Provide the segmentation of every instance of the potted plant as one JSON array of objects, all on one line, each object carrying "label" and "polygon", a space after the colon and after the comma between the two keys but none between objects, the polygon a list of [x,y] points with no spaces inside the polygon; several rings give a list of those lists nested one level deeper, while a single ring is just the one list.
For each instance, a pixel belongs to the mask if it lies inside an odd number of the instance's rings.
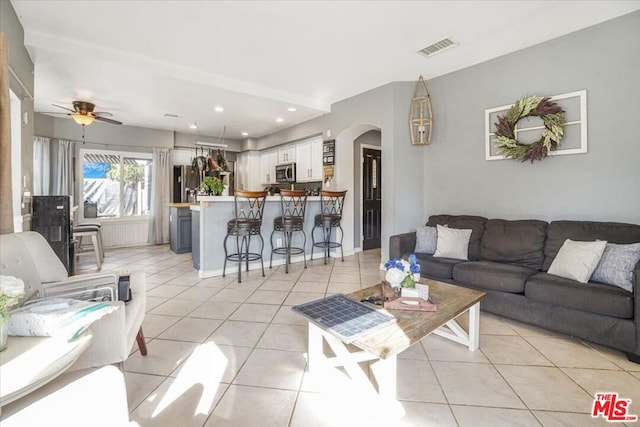
[{"label": "potted plant", "polygon": [[224,189],[224,185],[221,179],[216,177],[206,176],[202,184],[201,183],[201,188],[208,194],[220,195]]}]

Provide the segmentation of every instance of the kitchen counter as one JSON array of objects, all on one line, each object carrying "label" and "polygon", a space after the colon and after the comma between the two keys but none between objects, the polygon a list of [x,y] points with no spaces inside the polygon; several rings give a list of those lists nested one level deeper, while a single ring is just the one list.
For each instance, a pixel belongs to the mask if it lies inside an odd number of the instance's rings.
[{"label": "kitchen counter", "polygon": [[[234,202],[234,196],[199,196],[198,198],[199,202]],[[267,196],[266,199],[267,202],[275,202],[273,201],[279,202],[281,199],[279,195],[275,195],[273,196]],[[320,201],[320,196],[307,196],[307,202]]]},{"label": "kitchen counter", "polygon": [[[200,277],[210,277],[222,275],[222,269],[224,261],[224,252],[223,243],[227,230],[227,222],[234,218],[234,196],[200,196],[198,205],[190,206],[191,211],[198,212],[192,217],[193,245],[194,266],[198,271]],[[274,218],[280,215],[280,195],[267,196],[264,209],[261,233],[264,243],[264,248],[262,254],[266,270],[268,268],[271,251],[270,237],[273,230]],[[312,248],[311,243],[312,239],[311,234],[315,215],[320,214],[320,196],[308,196],[307,201],[304,228],[307,236],[306,247],[306,256],[309,261]],[[292,246],[303,246],[303,233],[294,233],[293,237]],[[226,274],[231,276],[237,273],[237,262],[228,262]],[[258,252],[260,239],[253,237],[251,241],[251,252]],[[273,258],[273,265],[279,265],[284,264],[284,256],[276,254]],[[260,261],[254,261],[248,266],[251,270],[260,268]],[[235,249],[235,239],[229,239],[228,246],[232,253]],[[277,244],[277,239],[284,240],[282,233],[274,233],[274,244]],[[298,262],[304,260],[302,255],[292,256],[292,262]],[[322,250],[317,247],[314,256],[322,257]],[[321,233],[317,229],[315,237],[320,238]]]},{"label": "kitchen counter", "polygon": [[192,213],[191,208],[199,205],[194,203],[169,203],[170,213],[169,219],[170,223],[170,249],[175,253],[183,253],[192,251]]}]

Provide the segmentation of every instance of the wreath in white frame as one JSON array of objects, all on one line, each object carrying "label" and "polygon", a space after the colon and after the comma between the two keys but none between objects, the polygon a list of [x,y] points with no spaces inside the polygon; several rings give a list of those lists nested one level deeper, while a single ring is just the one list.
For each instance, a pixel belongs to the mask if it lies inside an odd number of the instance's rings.
[{"label": "wreath in white frame", "polygon": [[[534,160],[541,160],[548,156],[549,151],[555,150],[564,136],[565,111],[548,97],[526,96],[518,100],[505,115],[499,116],[496,124],[496,145],[498,152],[507,158],[516,159],[523,162],[529,160],[533,163]],[[540,117],[544,125],[541,138],[534,143],[526,144],[519,142],[516,138],[516,125],[520,119],[531,116]]]}]

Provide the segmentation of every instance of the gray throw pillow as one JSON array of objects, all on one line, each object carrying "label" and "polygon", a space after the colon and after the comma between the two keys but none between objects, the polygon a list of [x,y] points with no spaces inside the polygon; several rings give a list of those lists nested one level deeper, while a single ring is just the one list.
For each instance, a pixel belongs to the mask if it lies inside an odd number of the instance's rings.
[{"label": "gray throw pillow", "polygon": [[429,254],[431,255],[435,253],[437,241],[437,231],[436,227],[427,226],[423,227],[419,227],[416,231],[416,244],[414,252],[419,253]]},{"label": "gray throw pillow", "polygon": [[604,253],[590,280],[620,287],[628,291],[633,292],[633,279],[634,267],[640,260],[640,243],[630,244],[617,244],[607,243]]}]

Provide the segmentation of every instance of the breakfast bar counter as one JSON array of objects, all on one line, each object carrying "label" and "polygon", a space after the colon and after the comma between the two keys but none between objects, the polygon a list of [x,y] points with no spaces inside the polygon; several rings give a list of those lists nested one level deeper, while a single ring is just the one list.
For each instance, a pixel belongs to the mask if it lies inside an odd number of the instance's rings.
[{"label": "breakfast bar counter", "polygon": [[[234,218],[235,213],[233,196],[199,196],[199,204],[190,206],[192,213],[192,250],[194,266],[198,271],[200,277],[210,277],[222,275],[224,260],[224,251],[223,244],[227,231],[227,222]],[[265,268],[268,268],[271,251],[270,237],[273,230],[274,219],[281,214],[280,195],[276,196],[267,196],[263,214],[261,233],[264,243],[262,254]],[[307,238],[305,249],[307,260],[311,258],[312,243],[311,233],[315,216],[321,212],[320,196],[308,196],[307,201],[304,228]],[[292,242],[292,246],[303,246],[303,238],[301,233],[294,233]],[[237,272],[237,263],[228,261],[226,275],[232,275]],[[260,239],[255,237],[251,239],[251,252],[259,252]],[[284,264],[284,256],[273,254],[273,265],[279,265]],[[282,247],[284,239],[282,233],[274,233],[274,244],[277,248],[278,238]],[[249,266],[249,270],[260,269],[260,261],[252,261]],[[292,256],[292,262],[303,262],[303,255]],[[320,238],[321,230],[316,230],[316,238]],[[229,248],[234,247],[235,242],[228,241]],[[318,257],[322,257],[321,251],[316,248],[316,252]]]}]

